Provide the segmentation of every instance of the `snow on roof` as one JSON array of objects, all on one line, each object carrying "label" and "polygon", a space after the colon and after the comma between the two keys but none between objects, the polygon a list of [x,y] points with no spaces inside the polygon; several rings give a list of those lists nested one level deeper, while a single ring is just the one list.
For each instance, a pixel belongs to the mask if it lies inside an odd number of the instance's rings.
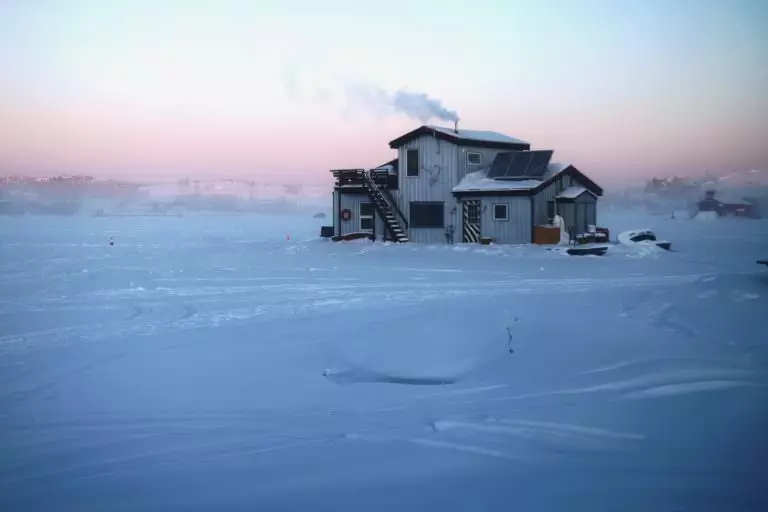
[{"label": "snow on roof", "polygon": [[541,183],[539,180],[528,180],[516,181],[498,180],[487,177],[485,170],[467,174],[453,189],[454,192],[489,191],[524,190],[533,188]]},{"label": "snow on roof", "polygon": [[[547,172],[543,175],[542,180],[537,179],[517,180],[500,180],[487,177],[488,167],[466,175],[452,190],[456,192],[493,191],[529,190],[538,186],[544,181],[566,169],[570,164],[554,163],[550,163],[547,168]],[[573,188],[581,188],[579,187],[570,187]]]},{"label": "snow on roof", "polygon": [[548,166],[547,171],[544,175],[548,177],[558,174],[566,169],[571,164],[559,163],[549,163]]},{"label": "snow on roof", "polygon": [[457,134],[453,128],[430,125],[427,125],[427,127],[453,137],[469,140],[485,141],[490,142],[514,143],[521,144],[529,144],[529,143],[520,139],[514,138],[498,132],[485,130],[471,130],[459,129]]},{"label": "snow on roof", "polygon": [[577,186],[572,186],[565,189],[558,194],[555,198],[570,199],[575,199],[587,191],[587,189],[583,187]]}]

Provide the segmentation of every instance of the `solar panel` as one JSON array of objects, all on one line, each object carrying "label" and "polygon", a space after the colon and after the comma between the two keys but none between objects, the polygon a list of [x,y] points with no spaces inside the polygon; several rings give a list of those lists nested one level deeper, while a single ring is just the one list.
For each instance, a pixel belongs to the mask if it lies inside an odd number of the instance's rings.
[{"label": "solar panel", "polygon": [[542,178],[546,172],[553,154],[553,150],[540,150],[531,152],[531,162],[526,172],[526,176],[538,179]]},{"label": "solar panel", "polygon": [[514,152],[503,152],[497,154],[488,172],[488,178],[499,178],[507,176],[507,171],[514,156]]},{"label": "solar panel", "polygon": [[535,151],[514,151],[499,153],[496,156],[488,173],[488,178],[503,179],[540,179],[546,173],[548,165],[553,154],[553,150],[539,150]]}]

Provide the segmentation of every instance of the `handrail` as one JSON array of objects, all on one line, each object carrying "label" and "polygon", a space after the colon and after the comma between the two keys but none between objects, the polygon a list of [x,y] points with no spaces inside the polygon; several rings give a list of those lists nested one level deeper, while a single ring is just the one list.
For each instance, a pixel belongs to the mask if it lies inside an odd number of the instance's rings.
[{"label": "handrail", "polygon": [[390,189],[384,188],[379,188],[379,189],[393,208],[404,224],[405,231],[408,232],[408,222],[399,207],[396,201],[389,190]]},{"label": "handrail", "polygon": [[388,189],[382,187],[378,187],[373,181],[370,175],[370,171],[364,171],[364,176],[369,185],[370,186],[382,193],[389,204],[402,221],[404,224],[406,234],[408,230],[408,221],[406,220],[404,215],[399,208],[394,198],[391,193]]}]

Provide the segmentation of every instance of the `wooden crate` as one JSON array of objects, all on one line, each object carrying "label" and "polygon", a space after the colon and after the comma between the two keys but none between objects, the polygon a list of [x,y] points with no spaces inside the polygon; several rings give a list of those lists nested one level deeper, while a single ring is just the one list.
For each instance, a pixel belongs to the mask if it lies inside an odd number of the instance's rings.
[{"label": "wooden crate", "polygon": [[556,226],[536,225],[534,228],[534,244],[547,245],[557,245],[560,241],[560,228]]}]

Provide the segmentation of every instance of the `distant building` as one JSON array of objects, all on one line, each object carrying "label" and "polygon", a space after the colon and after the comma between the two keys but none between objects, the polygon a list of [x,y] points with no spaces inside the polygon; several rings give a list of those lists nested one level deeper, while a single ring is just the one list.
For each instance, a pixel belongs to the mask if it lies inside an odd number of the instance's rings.
[{"label": "distant building", "polygon": [[556,213],[563,218],[567,229],[574,235],[586,232],[589,225],[597,225],[597,199],[604,193],[600,187],[572,165],[551,162],[553,150],[531,150],[529,143],[497,132],[467,130],[434,126],[422,126],[390,141],[389,147],[398,151],[398,158],[371,169],[334,169],[333,218],[333,235],[369,232],[374,239],[428,243],[478,242],[484,237],[503,244],[532,243],[534,235],[534,226],[549,223]]},{"label": "distant building", "polygon": [[732,198],[726,201],[722,201],[715,197],[716,193],[713,189],[705,192],[705,197],[697,202],[698,211],[703,212],[716,212],[718,216],[738,216],[743,217],[758,218],[760,215],[756,204],[749,200],[745,199]]}]

